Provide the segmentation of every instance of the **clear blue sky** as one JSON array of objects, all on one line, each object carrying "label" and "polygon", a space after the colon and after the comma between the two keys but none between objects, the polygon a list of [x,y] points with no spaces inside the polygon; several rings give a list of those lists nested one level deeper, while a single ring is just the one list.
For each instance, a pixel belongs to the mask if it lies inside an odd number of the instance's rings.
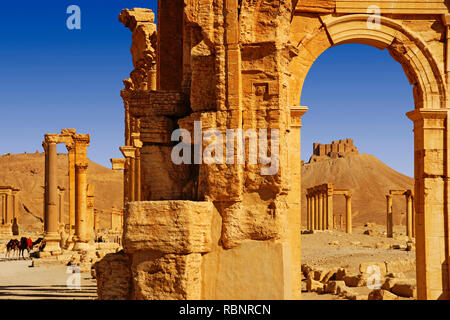
[{"label": "clear blue sky", "polygon": [[[41,145],[44,133],[57,133],[63,128],[76,128],[79,133],[91,133],[91,145],[88,150],[89,158],[110,168],[109,158],[122,157],[118,148],[124,142],[124,112],[120,91],[123,87],[122,80],[128,77],[132,69],[130,52],[131,32],[118,21],[118,16],[122,8],[144,7],[156,10],[156,0],[136,1],[95,0],[45,1],[4,2],[0,14],[0,111],[0,135],[3,139],[0,144],[0,154],[42,151]],[[313,142],[327,143],[342,138],[353,138],[360,152],[373,154],[390,166],[403,173],[413,176],[413,145],[412,124],[404,114],[413,109],[412,90],[400,66],[384,51],[361,45],[347,45],[327,50],[314,64],[305,83],[301,104],[311,108],[303,119],[302,144],[303,159],[309,159]],[[74,4],[81,8],[81,30],[68,30],[66,26],[67,7]],[[66,151],[60,146],[59,152]]]}]

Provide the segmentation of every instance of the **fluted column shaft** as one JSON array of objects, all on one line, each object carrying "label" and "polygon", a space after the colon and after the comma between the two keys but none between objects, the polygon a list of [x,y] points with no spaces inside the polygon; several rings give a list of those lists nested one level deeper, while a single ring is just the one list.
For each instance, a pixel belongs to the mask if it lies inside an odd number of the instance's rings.
[{"label": "fluted column shaft", "polygon": [[346,203],[346,233],[352,233],[352,218],[351,199],[351,195],[345,195]]}]

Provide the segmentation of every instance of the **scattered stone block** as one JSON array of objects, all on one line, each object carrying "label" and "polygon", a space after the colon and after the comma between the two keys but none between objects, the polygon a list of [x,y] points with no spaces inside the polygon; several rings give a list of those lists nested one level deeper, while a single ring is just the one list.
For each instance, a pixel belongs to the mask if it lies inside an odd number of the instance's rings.
[{"label": "scattered stone block", "polygon": [[380,289],[376,289],[372,291],[371,291],[368,296],[368,300],[398,300],[398,296],[386,290]]},{"label": "scattered stone block", "polygon": [[311,278],[308,278],[306,281],[306,290],[309,292],[317,292],[318,288],[323,289],[323,284],[319,281],[317,281]]},{"label": "scattered stone block", "polygon": [[413,298],[417,297],[417,287],[414,279],[414,283],[412,283],[412,281],[400,280],[392,286],[391,291],[393,293],[399,296],[409,298]]}]

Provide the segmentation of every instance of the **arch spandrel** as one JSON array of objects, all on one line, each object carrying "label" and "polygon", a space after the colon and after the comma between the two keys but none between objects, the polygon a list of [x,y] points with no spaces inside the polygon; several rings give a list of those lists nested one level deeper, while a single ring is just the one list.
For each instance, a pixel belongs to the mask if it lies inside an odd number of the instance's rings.
[{"label": "arch spandrel", "polygon": [[[401,64],[410,82],[414,87],[413,91],[416,109],[423,108],[437,109],[446,107],[446,89],[442,67],[443,63],[438,63],[435,57],[426,42],[422,40],[419,34],[413,32],[403,25],[400,21],[382,16],[379,17],[379,26],[367,22],[373,20],[373,16],[366,14],[352,14],[341,16],[328,15],[316,18],[322,22],[313,32],[298,35],[294,34],[299,28],[295,24],[302,24],[303,15],[294,16],[291,29],[291,41],[297,44],[300,54],[291,61],[290,70],[292,77],[290,85],[291,89],[291,105],[297,105],[300,101],[303,84],[309,70],[317,58],[325,51],[334,46],[349,43],[359,43],[373,46],[381,50],[387,49],[395,60]],[[297,40],[296,37],[304,37]]]}]

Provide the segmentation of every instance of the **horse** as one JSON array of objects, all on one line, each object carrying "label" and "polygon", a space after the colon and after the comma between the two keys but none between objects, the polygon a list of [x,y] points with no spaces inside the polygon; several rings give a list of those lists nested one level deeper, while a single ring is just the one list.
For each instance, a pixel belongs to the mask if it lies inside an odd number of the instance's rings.
[{"label": "horse", "polygon": [[28,254],[28,258],[30,259],[30,252],[33,248],[36,245],[42,242],[43,238],[38,238],[34,243],[31,238],[22,237],[20,240],[19,249],[19,260],[21,256],[24,260],[25,259],[24,255],[24,251],[27,250]]},{"label": "horse", "polygon": [[19,241],[15,239],[11,239],[7,244],[6,247],[5,260],[9,258],[11,258],[11,254],[17,253],[19,249],[19,245],[20,245]]}]

